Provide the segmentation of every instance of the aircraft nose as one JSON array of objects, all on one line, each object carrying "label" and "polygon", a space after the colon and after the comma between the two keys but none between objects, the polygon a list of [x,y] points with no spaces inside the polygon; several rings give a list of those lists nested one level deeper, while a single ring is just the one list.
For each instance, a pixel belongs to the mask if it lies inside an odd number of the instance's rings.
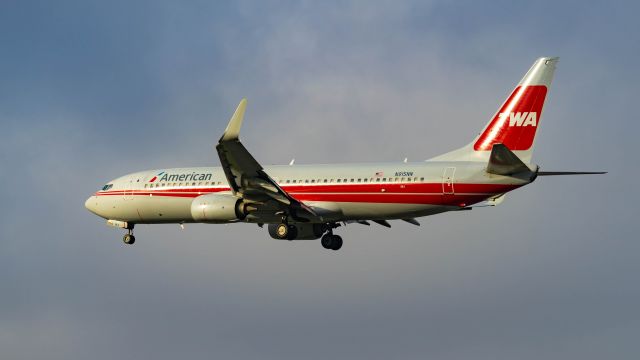
[{"label": "aircraft nose", "polygon": [[88,198],[85,203],[85,207],[91,212],[97,215],[97,198],[96,196],[92,196]]}]

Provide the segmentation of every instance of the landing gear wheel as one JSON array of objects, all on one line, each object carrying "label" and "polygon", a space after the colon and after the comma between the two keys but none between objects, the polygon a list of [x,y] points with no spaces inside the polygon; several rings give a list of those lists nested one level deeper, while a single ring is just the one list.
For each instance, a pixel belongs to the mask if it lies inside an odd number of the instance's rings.
[{"label": "landing gear wheel", "polygon": [[126,244],[130,245],[135,243],[135,236],[131,234],[125,234],[123,237],[123,242]]},{"label": "landing gear wheel", "polygon": [[283,223],[282,223],[278,225],[276,229],[276,235],[281,239],[287,239],[289,234],[290,228],[287,224]]},{"label": "landing gear wheel", "polygon": [[341,237],[337,235],[334,235],[332,240],[332,244],[331,249],[336,251],[340,249],[342,247],[343,243],[343,241]]},{"label": "landing gear wheel", "polygon": [[321,243],[322,245],[325,249],[338,250],[342,247],[343,243],[343,241],[341,237],[340,236],[331,234],[332,233],[326,233],[321,239]]},{"label": "landing gear wheel", "polygon": [[321,237],[321,245],[326,249],[331,249],[333,235],[329,233],[328,233]]}]

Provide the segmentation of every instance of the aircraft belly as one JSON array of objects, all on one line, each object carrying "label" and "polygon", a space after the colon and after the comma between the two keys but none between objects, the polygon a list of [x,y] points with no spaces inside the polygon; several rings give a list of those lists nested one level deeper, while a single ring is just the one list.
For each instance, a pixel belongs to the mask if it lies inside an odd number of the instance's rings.
[{"label": "aircraft belly", "polygon": [[336,204],[341,208],[344,220],[361,220],[384,219],[396,219],[401,218],[426,216],[457,209],[455,206],[448,206],[424,204],[410,204],[388,203],[367,203],[346,202]]},{"label": "aircraft belly", "polygon": [[185,197],[138,196],[134,201],[139,215],[140,223],[161,223],[192,222],[191,208],[192,198]]}]

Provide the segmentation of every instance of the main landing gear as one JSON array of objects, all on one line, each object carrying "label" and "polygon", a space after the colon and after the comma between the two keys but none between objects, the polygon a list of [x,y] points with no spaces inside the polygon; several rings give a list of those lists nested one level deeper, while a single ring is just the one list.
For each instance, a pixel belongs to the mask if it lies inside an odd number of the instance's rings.
[{"label": "main landing gear", "polygon": [[126,233],[123,237],[123,242],[126,244],[131,245],[135,243],[135,237],[133,234],[133,226],[129,227],[131,228],[127,228],[127,235]]},{"label": "main landing gear", "polygon": [[289,225],[285,222],[278,224],[275,231],[278,238],[283,239],[292,240],[296,238],[298,234],[297,233],[297,229],[295,226]]},{"label": "main landing gear", "polygon": [[287,240],[311,240],[321,238],[321,244],[325,249],[334,250],[338,250],[343,246],[343,241],[341,237],[333,234],[333,230],[341,225],[337,223],[312,224],[310,223],[298,223],[294,225],[287,223],[287,219],[283,218],[281,223],[277,224],[270,224],[268,229],[271,237],[276,239]]},{"label": "main landing gear", "polygon": [[342,246],[343,242],[342,238],[338,235],[335,235],[331,232],[329,232],[322,236],[321,241],[322,246],[326,249],[335,250],[335,251],[339,250]]}]

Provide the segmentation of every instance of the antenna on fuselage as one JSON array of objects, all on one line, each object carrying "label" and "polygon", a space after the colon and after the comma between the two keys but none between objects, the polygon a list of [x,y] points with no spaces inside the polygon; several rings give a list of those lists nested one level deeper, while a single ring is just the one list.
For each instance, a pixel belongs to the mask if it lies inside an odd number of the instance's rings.
[{"label": "antenna on fuselage", "polygon": [[289,165],[290,166],[294,165],[295,159],[294,157],[290,162]]}]

